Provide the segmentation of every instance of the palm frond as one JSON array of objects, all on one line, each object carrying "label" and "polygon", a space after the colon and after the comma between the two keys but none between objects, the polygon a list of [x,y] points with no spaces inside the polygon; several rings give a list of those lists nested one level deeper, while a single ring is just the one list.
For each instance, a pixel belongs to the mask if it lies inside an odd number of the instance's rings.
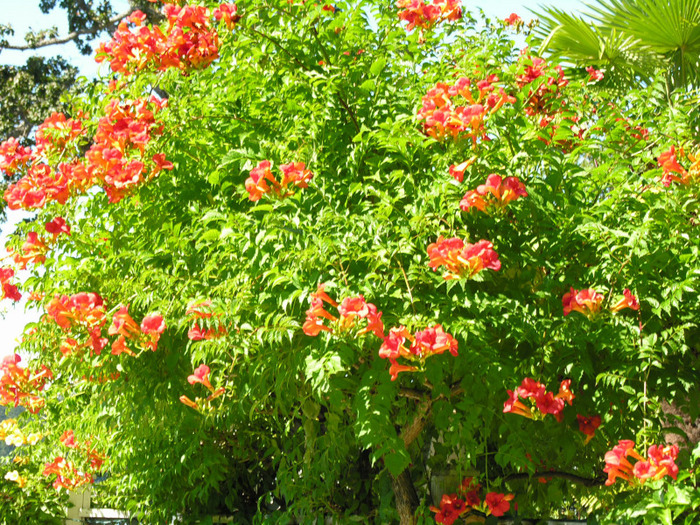
[{"label": "palm frond", "polygon": [[700,74],[700,0],[637,0],[633,2],[620,0],[598,0],[598,5],[587,4],[594,12],[593,17],[605,28],[616,29],[640,40],[643,46],[651,52],[662,55],[667,59],[670,83],[676,88],[685,85],[697,85]]},{"label": "palm frond", "polygon": [[662,57],[647,51],[638,39],[624,34],[614,29],[598,27],[582,17],[571,14],[552,7],[543,7],[543,13],[537,13],[541,23],[538,36],[541,40],[539,51],[547,53],[555,59],[580,65],[590,65],[607,70],[606,77],[628,83],[636,78],[649,79],[662,64]]}]

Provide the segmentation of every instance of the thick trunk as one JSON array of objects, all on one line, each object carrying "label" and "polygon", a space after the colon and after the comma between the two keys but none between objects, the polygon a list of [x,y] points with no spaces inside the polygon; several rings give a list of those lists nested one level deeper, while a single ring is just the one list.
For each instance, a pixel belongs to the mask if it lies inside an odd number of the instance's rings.
[{"label": "thick trunk", "polygon": [[415,521],[414,513],[419,504],[419,499],[410,476],[409,469],[405,469],[398,477],[392,477],[392,486],[395,497],[396,508],[400,517],[400,525],[414,525]]}]

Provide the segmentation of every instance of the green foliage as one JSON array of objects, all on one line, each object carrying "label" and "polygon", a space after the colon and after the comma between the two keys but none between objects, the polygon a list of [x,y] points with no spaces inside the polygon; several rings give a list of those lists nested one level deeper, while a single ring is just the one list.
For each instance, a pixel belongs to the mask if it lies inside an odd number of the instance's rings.
[{"label": "green foliage", "polygon": [[[220,59],[206,70],[141,72],[115,93],[100,83],[83,85],[70,104],[90,116],[85,125],[92,133],[110,97],[137,98],[158,89],[168,94],[168,107],[156,116],[164,132],[147,150],[162,153],[175,165],[115,204],[99,189],[38,211],[34,223],[22,225],[15,244],[59,214],[73,227],[25,282],[24,290],[45,294],[44,308],[54,295],[91,291],[105,298],[108,324],[121,304],[137,322],[150,312],[160,312],[168,324],[156,351],[130,355],[65,356],[58,350],[65,335],[48,315],[23,342],[23,353],[55,371],[40,418],[23,420],[47,436],[29,451],[37,480],[45,463],[68,451],[57,440],[68,428],[106,454],[105,480],[95,486],[95,503],[132,511],[148,523],[162,523],[178,513],[192,520],[218,514],[234,514],[238,523],[309,523],[323,515],[343,522],[388,523],[399,521],[395,479],[408,470],[419,500],[414,511],[430,524],[429,506],[441,500],[431,483],[446,471],[457,481],[472,475],[490,491],[514,494],[522,517],[572,517],[590,513],[602,522],[691,523],[698,518],[698,448],[682,447],[678,480],[649,481],[643,487],[603,486],[603,456],[621,439],[636,439],[639,451],[666,440],[663,399],[698,417],[700,241],[697,236],[698,184],[662,186],[656,157],[675,143],[694,151],[692,119],[660,102],[655,84],[618,97],[573,80],[533,111],[533,97],[557,74],[552,66],[530,84],[522,84],[527,66],[507,28],[481,24],[469,15],[431,31],[406,33],[394,10],[366,2],[339,2],[334,13],[315,4],[239,3],[242,18],[231,32],[220,28]],[[411,333],[439,324],[459,342],[459,356],[444,352],[391,380],[388,361],[378,357],[380,338],[348,331],[311,337],[302,331],[310,296],[321,282],[336,301],[361,294],[381,311],[385,329],[405,325]],[[454,83],[462,75],[480,81],[494,73],[494,85],[515,97],[486,120],[486,139],[439,142],[425,135],[416,116],[424,94],[438,82]],[[471,279],[446,281],[428,266],[427,248],[440,237],[491,241],[502,264],[500,271],[484,270]],[[513,389],[530,376],[554,391],[567,378],[576,397],[559,424],[553,417],[535,421],[502,412],[507,389]],[[244,185],[251,169],[266,158],[276,165],[303,161],[315,175],[307,187],[286,198],[250,201]],[[482,184],[490,173],[519,177],[529,194],[492,213],[458,210],[463,193]],[[226,337],[197,341],[188,340],[188,304],[210,297],[222,315],[206,320],[207,327],[226,326]],[[605,296],[600,315],[562,314],[562,297],[572,288],[592,288]],[[211,384],[226,391],[197,412],[177,399],[202,397],[206,387],[186,380],[202,362],[211,368]],[[587,445],[575,415],[601,415],[603,423]],[[641,309],[608,313],[627,287],[640,299]],[[476,156],[460,184],[448,175],[449,166]],[[19,492],[38,497],[39,482]],[[119,372],[117,381],[89,380]]]}]

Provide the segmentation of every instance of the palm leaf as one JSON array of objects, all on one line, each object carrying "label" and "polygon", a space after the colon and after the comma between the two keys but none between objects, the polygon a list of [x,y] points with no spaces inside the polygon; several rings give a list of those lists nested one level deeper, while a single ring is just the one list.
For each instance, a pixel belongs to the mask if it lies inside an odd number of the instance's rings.
[{"label": "palm leaf", "polygon": [[598,5],[586,4],[593,12],[592,16],[605,31],[614,29],[639,40],[641,47],[650,53],[661,55],[666,59],[670,80],[675,87],[697,84],[700,73],[700,0],[598,0]]},{"label": "palm leaf", "polygon": [[628,84],[638,78],[648,80],[662,64],[661,56],[648,52],[637,38],[627,35],[613,28],[602,28],[579,16],[573,15],[552,7],[543,7],[543,13],[537,13],[541,23],[538,35],[541,39],[540,50],[559,60],[583,66],[591,65],[606,70],[606,85],[622,82]]}]

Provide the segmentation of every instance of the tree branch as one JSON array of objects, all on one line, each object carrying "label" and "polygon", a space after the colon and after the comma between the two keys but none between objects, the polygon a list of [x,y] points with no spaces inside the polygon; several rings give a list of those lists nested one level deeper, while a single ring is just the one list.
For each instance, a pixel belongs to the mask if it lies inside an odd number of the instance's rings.
[{"label": "tree branch", "polygon": [[31,44],[15,45],[12,44],[0,45],[0,49],[17,50],[23,51],[67,43],[82,35],[96,35],[125,18],[134,12],[132,8],[131,10],[124,12],[109,19],[107,24],[102,27],[94,29],[87,29],[74,31],[64,36],[45,40]]},{"label": "tree branch", "polygon": [[504,481],[510,481],[544,477],[542,478],[560,478],[589,487],[604,485],[605,480],[605,476],[599,476],[595,478],[585,478],[571,473],[560,471],[542,471],[544,472],[526,473],[516,473],[505,476]]}]

